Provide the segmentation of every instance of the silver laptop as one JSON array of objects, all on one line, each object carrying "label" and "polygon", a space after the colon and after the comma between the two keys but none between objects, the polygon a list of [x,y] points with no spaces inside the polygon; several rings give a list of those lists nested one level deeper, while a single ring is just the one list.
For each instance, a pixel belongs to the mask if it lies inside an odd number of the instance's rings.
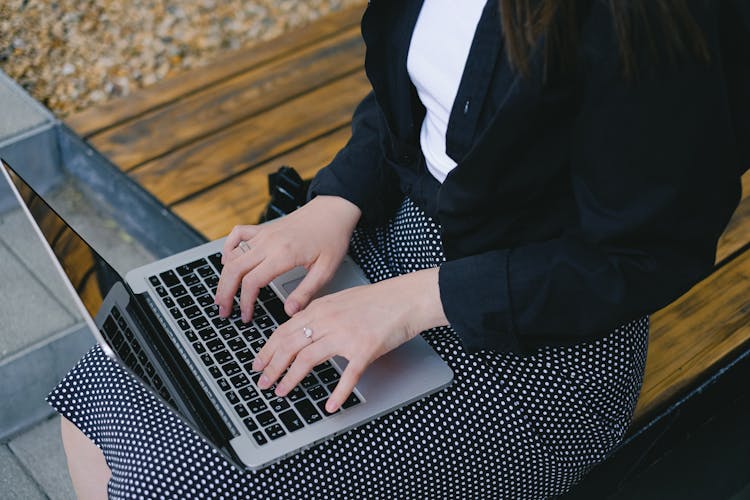
[{"label": "silver laptop", "polygon": [[[183,420],[239,468],[258,469],[437,391],[451,383],[454,373],[419,335],[369,366],[353,393],[338,412],[329,415],[323,407],[346,365],[346,360],[336,357],[318,366],[285,398],[275,397],[272,389],[260,390],[256,384],[259,374],[249,369],[253,359],[277,325],[287,320],[282,303],[303,277],[305,270],[300,267],[282,275],[261,291],[251,323],[244,324],[239,317],[237,305],[230,319],[220,319],[213,299],[221,270],[222,239],[207,243],[128,272],[124,279],[35,192],[22,178],[3,161],[3,173],[60,272],[98,343],[106,354],[119,362],[165,403],[172,407]],[[358,267],[348,256],[320,295],[369,282]]]}]

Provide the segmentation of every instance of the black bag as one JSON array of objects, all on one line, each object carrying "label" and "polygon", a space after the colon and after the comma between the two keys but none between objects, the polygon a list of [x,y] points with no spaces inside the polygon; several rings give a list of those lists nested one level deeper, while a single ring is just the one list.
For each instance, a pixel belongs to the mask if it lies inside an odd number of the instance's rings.
[{"label": "black bag", "polygon": [[259,221],[261,223],[281,217],[290,213],[301,206],[305,204],[310,180],[303,180],[299,174],[292,168],[287,166],[281,166],[279,170],[269,175],[269,193],[271,198],[265,209],[261,215]]}]

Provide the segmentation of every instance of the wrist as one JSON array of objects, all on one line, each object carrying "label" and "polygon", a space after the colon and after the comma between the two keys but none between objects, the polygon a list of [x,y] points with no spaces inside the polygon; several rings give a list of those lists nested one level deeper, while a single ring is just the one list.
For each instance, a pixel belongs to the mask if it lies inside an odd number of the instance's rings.
[{"label": "wrist", "polygon": [[308,206],[314,207],[323,211],[326,215],[344,226],[353,230],[361,217],[362,213],[358,206],[342,197],[331,195],[319,195],[309,201]]},{"label": "wrist", "polygon": [[410,273],[395,279],[401,282],[396,284],[402,291],[404,295],[403,303],[407,305],[404,319],[410,338],[428,329],[450,324],[443,309],[438,282],[439,267],[435,267]]}]

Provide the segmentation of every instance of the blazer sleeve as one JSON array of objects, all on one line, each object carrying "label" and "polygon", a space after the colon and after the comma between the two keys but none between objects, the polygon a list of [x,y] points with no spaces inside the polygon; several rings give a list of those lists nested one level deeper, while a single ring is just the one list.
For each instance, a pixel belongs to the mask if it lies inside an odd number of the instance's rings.
[{"label": "blazer sleeve", "polygon": [[382,146],[383,138],[386,132],[384,118],[373,92],[370,92],[357,107],[354,113],[352,123],[352,136],[344,148],[338,152],[330,164],[319,171],[312,181],[308,193],[308,200],[318,195],[333,195],[342,197],[358,206],[362,212],[361,223],[373,225],[382,223],[387,219],[393,200],[398,197],[398,183],[393,173],[383,161],[384,156]]},{"label": "blazer sleeve", "polygon": [[666,306],[713,270],[716,244],[742,194],[738,166],[740,159],[718,53],[711,64],[685,63],[661,66],[658,70],[642,72],[636,81],[625,81],[620,75],[616,57],[603,58],[590,65],[571,145],[570,173],[573,192],[579,215],[577,224],[558,238],[474,255],[444,263],[439,270],[440,295],[446,315],[469,351],[488,349],[521,352],[543,345],[565,344],[605,336],[616,327]]}]

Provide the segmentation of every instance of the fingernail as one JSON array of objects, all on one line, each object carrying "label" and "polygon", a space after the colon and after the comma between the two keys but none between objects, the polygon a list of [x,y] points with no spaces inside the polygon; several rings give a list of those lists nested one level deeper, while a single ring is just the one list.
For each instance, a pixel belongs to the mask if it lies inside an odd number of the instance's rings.
[{"label": "fingernail", "polygon": [[243,312],[241,315],[242,322],[244,323],[248,323],[250,320],[249,316],[248,314]]},{"label": "fingernail", "polygon": [[262,375],[259,380],[258,382],[258,386],[262,389],[267,389],[270,385],[270,380],[264,375]]},{"label": "fingernail", "polygon": [[219,315],[222,317],[226,316],[226,309],[223,305],[219,305]]},{"label": "fingernail", "polygon": [[329,399],[325,406],[327,412],[329,413],[333,413],[337,410],[338,406],[337,403],[333,402],[333,400]]},{"label": "fingernail", "polygon": [[253,371],[259,371],[263,369],[264,365],[261,359],[259,358],[255,358],[252,364],[252,367]]},{"label": "fingernail", "polygon": [[285,396],[287,392],[286,388],[284,384],[279,383],[275,391],[275,394],[280,397],[284,397]]}]

